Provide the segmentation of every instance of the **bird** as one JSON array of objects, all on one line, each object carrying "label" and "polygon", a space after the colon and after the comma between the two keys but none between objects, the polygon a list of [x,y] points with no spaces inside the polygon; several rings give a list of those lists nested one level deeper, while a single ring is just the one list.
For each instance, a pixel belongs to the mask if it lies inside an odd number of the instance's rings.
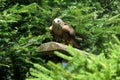
[{"label": "bird", "polygon": [[53,37],[54,41],[58,42],[62,42],[63,44],[70,45],[74,47],[79,48],[79,47],[76,42],[75,39],[75,31],[69,24],[65,23],[62,19],[59,18],[55,18],[52,22],[52,24],[49,28],[50,32]]}]

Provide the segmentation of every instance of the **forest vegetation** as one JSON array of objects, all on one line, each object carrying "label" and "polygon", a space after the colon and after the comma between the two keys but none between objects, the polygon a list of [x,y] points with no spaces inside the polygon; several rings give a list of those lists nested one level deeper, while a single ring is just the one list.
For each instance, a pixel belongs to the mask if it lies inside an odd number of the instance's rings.
[{"label": "forest vegetation", "polygon": [[[120,80],[120,0],[0,0],[0,80]],[[53,38],[50,33],[49,28],[52,24],[52,20],[57,17],[62,18],[65,22],[69,24],[75,29],[76,35],[82,39],[77,41],[78,45],[79,45],[81,50],[89,53],[89,57],[83,56],[85,55],[80,54],[76,51],[70,46],[68,46],[68,51],[71,56],[68,56],[59,52],[54,52],[55,55],[67,61],[67,65],[63,67],[61,63],[55,63],[46,57],[44,58],[39,55],[38,48],[41,44],[48,42],[53,41]]]}]

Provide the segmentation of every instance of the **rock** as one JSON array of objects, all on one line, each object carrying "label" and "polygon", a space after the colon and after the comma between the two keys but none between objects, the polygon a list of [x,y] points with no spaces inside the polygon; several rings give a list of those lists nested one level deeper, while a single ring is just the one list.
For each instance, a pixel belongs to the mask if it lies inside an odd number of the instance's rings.
[{"label": "rock", "polygon": [[[40,46],[38,50],[38,52],[41,54],[39,54],[41,58],[45,60],[46,62],[50,60],[56,63],[60,63],[58,62],[63,63],[65,61],[65,62],[67,61],[63,59],[59,57],[54,54],[54,51],[58,51],[69,56],[70,55],[68,49],[67,50],[67,45],[62,44],[57,42],[46,42],[48,43],[44,43],[41,45]],[[88,58],[89,56],[89,54],[87,52],[80,50],[76,48],[73,48],[80,53],[85,54]]]},{"label": "rock", "polygon": [[[58,51],[63,53],[64,54],[70,55],[69,54],[69,53],[67,49],[67,45],[62,44],[57,42],[49,42],[45,43],[41,45],[40,46],[38,50],[38,53],[39,51],[41,55],[46,55],[53,56],[54,55],[54,51]],[[79,53],[83,53],[88,56],[88,53],[83,51],[76,48],[73,49],[77,50]]]}]

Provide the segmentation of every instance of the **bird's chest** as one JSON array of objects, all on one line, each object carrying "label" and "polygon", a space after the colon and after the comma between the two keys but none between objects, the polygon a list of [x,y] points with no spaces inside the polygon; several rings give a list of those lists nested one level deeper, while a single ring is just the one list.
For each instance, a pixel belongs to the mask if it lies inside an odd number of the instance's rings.
[{"label": "bird's chest", "polygon": [[57,35],[62,35],[63,33],[62,28],[58,27],[54,27],[53,30],[53,32]]}]

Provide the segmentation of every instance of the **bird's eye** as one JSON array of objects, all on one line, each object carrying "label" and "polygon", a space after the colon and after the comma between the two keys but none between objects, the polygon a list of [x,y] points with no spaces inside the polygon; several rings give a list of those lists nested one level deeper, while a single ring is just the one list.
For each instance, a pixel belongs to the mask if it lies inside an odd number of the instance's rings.
[{"label": "bird's eye", "polygon": [[60,20],[56,21],[59,22],[60,22]]}]

